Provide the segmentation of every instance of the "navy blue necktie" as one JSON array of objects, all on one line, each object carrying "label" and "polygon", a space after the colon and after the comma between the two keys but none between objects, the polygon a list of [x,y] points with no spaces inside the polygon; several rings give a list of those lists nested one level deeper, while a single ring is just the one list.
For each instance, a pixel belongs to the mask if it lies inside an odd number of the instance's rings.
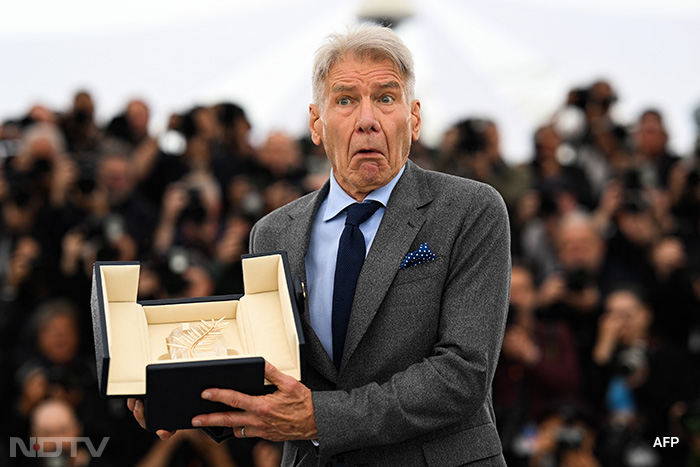
[{"label": "navy blue necktie", "polygon": [[366,254],[364,237],[359,226],[373,215],[380,206],[379,202],[371,201],[366,203],[357,203],[347,207],[347,216],[344,229],[340,238],[335,272],[332,309],[333,359],[336,368],[340,368],[352,304],[359,274],[365,259]]}]

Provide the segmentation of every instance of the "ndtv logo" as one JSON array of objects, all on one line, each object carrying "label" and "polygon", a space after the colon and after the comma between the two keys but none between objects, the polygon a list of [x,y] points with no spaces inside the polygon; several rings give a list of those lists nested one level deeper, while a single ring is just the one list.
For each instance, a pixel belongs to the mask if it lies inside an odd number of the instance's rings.
[{"label": "ndtv logo", "polygon": [[[98,448],[95,448],[89,437],[30,437],[28,446],[24,444],[24,439],[17,437],[10,437],[10,457],[17,457],[17,446],[25,457],[57,457],[61,455],[63,451],[63,443],[70,442],[70,456],[73,457],[77,456],[77,448],[79,442],[84,442],[92,457],[100,457],[107,444],[109,437],[104,437]],[[49,447],[53,448],[51,451],[45,451],[44,446],[49,443]]]}]

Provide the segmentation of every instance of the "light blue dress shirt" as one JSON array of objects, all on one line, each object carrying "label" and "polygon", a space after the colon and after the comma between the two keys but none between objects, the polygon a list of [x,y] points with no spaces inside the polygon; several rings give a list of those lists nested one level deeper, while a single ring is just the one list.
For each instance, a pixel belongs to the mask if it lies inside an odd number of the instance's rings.
[{"label": "light blue dress shirt", "polygon": [[[333,358],[332,332],[332,307],[333,287],[339,240],[345,225],[347,213],[342,210],[357,202],[343,190],[337,182],[331,169],[329,194],[322,203],[313,222],[308,250],[305,257],[307,296],[311,324],[331,359]],[[364,237],[367,254],[375,237],[391,194],[394,188],[404,171],[405,165],[388,184],[369,193],[364,201],[378,201],[382,206],[366,221],[360,227]]]}]

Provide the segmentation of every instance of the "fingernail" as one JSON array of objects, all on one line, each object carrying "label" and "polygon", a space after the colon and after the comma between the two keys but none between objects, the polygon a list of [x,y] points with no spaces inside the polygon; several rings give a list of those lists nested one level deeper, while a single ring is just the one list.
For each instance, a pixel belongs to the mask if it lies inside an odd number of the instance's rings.
[{"label": "fingernail", "polygon": [[211,399],[212,395],[209,391],[206,391],[202,393],[202,398],[205,399]]},{"label": "fingernail", "polygon": [[192,425],[196,427],[201,427],[202,425],[202,424],[201,420],[197,419],[195,419],[192,421]]},{"label": "fingernail", "polygon": [[135,411],[141,411],[143,407],[143,404],[141,400],[137,400],[135,404]]}]

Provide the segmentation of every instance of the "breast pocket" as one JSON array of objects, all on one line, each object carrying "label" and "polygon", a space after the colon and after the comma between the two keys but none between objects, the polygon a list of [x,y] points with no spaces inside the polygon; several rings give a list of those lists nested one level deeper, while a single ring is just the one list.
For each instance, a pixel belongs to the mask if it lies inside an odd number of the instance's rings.
[{"label": "breast pocket", "polygon": [[434,260],[429,262],[406,268],[400,269],[397,273],[392,285],[397,286],[429,278],[441,272],[443,264],[443,260],[439,257]]},{"label": "breast pocket", "polygon": [[385,298],[384,306],[390,308],[394,307],[414,309],[418,312],[429,305],[438,306],[444,283],[444,261],[439,258],[431,262],[399,270]]}]

